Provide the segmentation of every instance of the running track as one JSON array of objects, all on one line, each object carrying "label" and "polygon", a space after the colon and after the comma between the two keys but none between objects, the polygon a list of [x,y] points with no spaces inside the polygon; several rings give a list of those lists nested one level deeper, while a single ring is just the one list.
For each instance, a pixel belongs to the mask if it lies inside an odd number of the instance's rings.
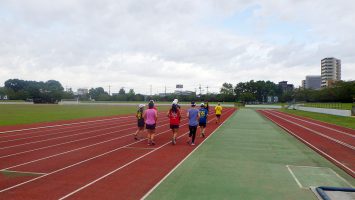
[{"label": "running track", "polygon": [[[23,126],[19,129],[6,127],[0,130],[0,184],[0,199],[128,199],[140,199],[156,184],[201,143],[204,139],[196,137],[197,145],[192,147],[186,144],[188,129],[186,116],[186,110],[182,112],[183,117],[176,146],[171,145],[171,133],[165,111],[159,113],[155,139],[157,146],[147,146],[146,140],[135,141],[132,134],[136,131],[136,120],[134,116],[123,116],[76,121],[57,124],[53,123],[42,125]],[[218,127],[212,112],[206,131],[207,137]],[[234,112],[234,108],[225,108],[222,118],[222,122]]]},{"label": "running track", "polygon": [[259,112],[284,129],[327,159],[329,160],[353,177],[355,177],[355,130],[346,128],[323,122],[281,112],[274,110],[259,110]]}]

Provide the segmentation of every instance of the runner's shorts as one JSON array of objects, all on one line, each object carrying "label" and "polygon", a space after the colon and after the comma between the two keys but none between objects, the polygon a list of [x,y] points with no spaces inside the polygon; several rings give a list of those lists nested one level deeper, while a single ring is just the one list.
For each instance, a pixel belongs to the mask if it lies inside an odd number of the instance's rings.
[{"label": "runner's shorts", "polygon": [[206,123],[199,122],[199,126],[201,127],[201,126],[205,128],[206,127]]},{"label": "runner's shorts", "polygon": [[178,129],[179,127],[179,125],[174,125],[170,124],[170,128],[173,129]]},{"label": "runner's shorts", "polygon": [[151,130],[155,130],[156,126],[156,124],[146,124],[146,129]]}]

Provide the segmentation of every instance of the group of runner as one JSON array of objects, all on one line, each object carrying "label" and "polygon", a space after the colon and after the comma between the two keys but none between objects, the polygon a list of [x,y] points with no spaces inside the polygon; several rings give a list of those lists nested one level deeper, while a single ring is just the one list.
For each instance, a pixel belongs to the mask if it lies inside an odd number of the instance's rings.
[{"label": "group of runner", "polygon": [[[134,135],[134,140],[139,140],[139,133],[144,131],[144,127],[147,131],[147,135],[148,145],[154,145],[156,144],[154,140],[157,118],[158,120],[158,114],[157,109],[154,105],[154,101],[152,99],[148,104],[148,109],[144,110],[145,104],[140,104],[136,115],[138,122],[138,128]],[[207,119],[209,114],[209,106],[208,102],[201,103],[198,109],[195,102],[191,102],[191,107],[187,111],[187,117],[189,121],[189,138],[187,143],[191,145],[195,145],[195,141],[197,129],[198,125],[200,128],[200,137],[205,137],[205,131],[207,123]],[[181,119],[181,108],[176,98],[172,103],[171,107],[166,115],[169,119],[170,128],[172,131],[172,144],[175,145]],[[216,119],[216,123],[219,124],[221,115],[223,109],[219,102],[215,109]]]}]

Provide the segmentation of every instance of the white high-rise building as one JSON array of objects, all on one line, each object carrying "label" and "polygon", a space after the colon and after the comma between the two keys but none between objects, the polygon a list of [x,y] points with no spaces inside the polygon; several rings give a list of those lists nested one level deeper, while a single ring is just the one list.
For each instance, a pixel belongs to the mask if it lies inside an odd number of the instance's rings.
[{"label": "white high-rise building", "polygon": [[331,85],[335,82],[341,80],[341,60],[333,57],[328,57],[321,60],[321,87],[327,87]]}]

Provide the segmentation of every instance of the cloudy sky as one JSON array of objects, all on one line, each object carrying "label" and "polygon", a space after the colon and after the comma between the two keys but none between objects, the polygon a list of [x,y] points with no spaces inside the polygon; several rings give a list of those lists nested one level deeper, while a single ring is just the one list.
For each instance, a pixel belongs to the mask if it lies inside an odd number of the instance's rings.
[{"label": "cloudy sky", "polygon": [[306,75],[320,75],[320,60],[325,57],[335,57],[342,60],[342,80],[355,80],[355,1],[347,0],[270,0],[266,1],[240,0],[63,0],[59,1],[41,0],[0,0],[0,87],[7,80],[13,78],[41,81],[53,79],[60,81],[64,87],[79,88],[104,87],[107,92],[110,84],[112,92],[117,92],[121,87],[132,88],[137,92],[148,94],[152,86],[152,93],[163,92],[166,86],[168,92],[174,91],[175,84],[184,84],[184,89],[193,90],[201,85],[205,93],[208,85],[210,93],[218,91],[223,82],[235,83],[251,80],[270,80],[275,82],[286,80],[298,87]]}]

